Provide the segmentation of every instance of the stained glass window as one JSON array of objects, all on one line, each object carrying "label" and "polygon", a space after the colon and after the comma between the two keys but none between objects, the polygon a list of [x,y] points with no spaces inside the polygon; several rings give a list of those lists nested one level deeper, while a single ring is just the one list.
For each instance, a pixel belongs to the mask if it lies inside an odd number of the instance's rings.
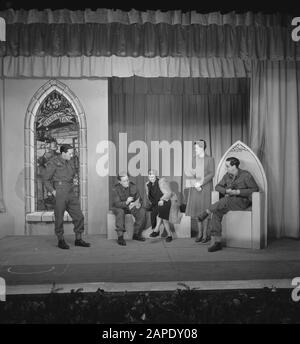
[{"label": "stained glass window", "polygon": [[35,156],[36,168],[35,189],[36,211],[42,211],[53,210],[53,203],[54,199],[46,189],[43,182],[43,173],[46,167],[46,163],[55,156],[60,154],[60,146],[63,144],[70,144],[74,149],[74,162],[77,172],[74,178],[75,192],[79,198],[80,183],[79,168],[79,126],[75,111],[72,105],[63,95],[55,90],[48,95],[40,106],[36,115],[35,128]]}]

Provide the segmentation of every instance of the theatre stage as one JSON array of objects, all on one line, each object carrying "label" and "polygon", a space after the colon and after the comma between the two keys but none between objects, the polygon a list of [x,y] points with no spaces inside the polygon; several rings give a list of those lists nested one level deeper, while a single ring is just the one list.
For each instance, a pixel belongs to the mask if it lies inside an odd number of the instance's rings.
[{"label": "theatre stage", "polygon": [[300,241],[291,239],[276,240],[270,243],[266,249],[260,250],[225,248],[221,251],[211,253],[207,251],[207,244],[199,244],[194,242],[194,238],[188,239],[176,239],[169,243],[160,238],[148,239],[144,242],[127,241],[127,246],[120,246],[113,240],[107,240],[102,236],[88,236],[84,238],[92,244],[91,248],[74,247],[74,235],[67,235],[66,240],[70,245],[70,250],[61,250],[56,247],[56,240],[54,236],[9,236],[0,240],[0,276],[6,280],[6,294],[49,293],[53,287],[59,292],[68,292],[72,289],[82,288],[86,292],[92,292],[100,288],[106,291],[143,291],[172,290],[185,287],[181,282],[191,288],[208,289],[220,289],[261,288],[265,286],[283,288],[293,288],[291,282],[294,277],[300,277]]}]

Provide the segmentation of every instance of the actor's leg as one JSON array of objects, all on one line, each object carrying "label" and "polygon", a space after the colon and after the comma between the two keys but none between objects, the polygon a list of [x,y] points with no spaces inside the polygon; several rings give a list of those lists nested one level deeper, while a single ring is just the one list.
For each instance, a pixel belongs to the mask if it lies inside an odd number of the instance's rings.
[{"label": "actor's leg", "polygon": [[172,241],[173,237],[172,238],[172,233],[171,233],[169,221],[165,219],[163,219],[163,223],[167,233],[166,242],[168,242]]},{"label": "actor's leg", "polygon": [[69,197],[67,204],[67,210],[70,215],[72,218],[74,226],[75,238],[76,238],[75,242],[75,246],[88,247],[90,247],[90,244],[82,240],[82,234],[84,230],[84,216],[81,210],[80,203],[78,198],[75,194],[75,193],[70,192]]},{"label": "actor's leg", "polygon": [[62,249],[69,249],[69,245],[66,244],[64,240],[64,230],[63,226],[64,220],[64,213],[66,209],[67,197],[67,193],[62,191],[63,190],[56,190],[56,194],[54,206],[55,224],[55,233],[58,239],[58,247]]},{"label": "actor's leg", "polygon": [[125,210],[121,208],[113,208],[113,213],[115,214],[116,222],[116,227],[117,237],[118,235],[117,243],[122,246],[126,246],[126,241],[124,240],[125,224]]},{"label": "actor's leg", "polygon": [[142,237],[142,231],[144,230],[145,222],[145,215],[146,217],[145,209],[142,207],[138,209],[135,207],[131,209],[131,213],[134,217],[135,218],[134,229],[133,239],[136,240],[142,241],[146,240]]},{"label": "actor's leg", "polygon": [[202,240],[203,234],[203,226],[201,221],[198,221],[198,218],[195,218],[195,219],[197,222],[197,229],[198,231],[196,237],[195,242],[200,242]]},{"label": "actor's leg", "polygon": [[210,229],[211,223],[211,219],[209,216],[207,219],[202,222],[203,228],[203,238],[201,242],[204,243],[206,243],[210,241],[210,237],[211,233]]},{"label": "actor's leg", "polygon": [[152,210],[151,211],[151,226],[153,230],[156,228],[157,224],[158,207],[159,206],[153,206]]},{"label": "actor's leg", "polygon": [[55,199],[54,209],[55,221],[55,233],[59,240],[63,238],[64,233],[63,222],[64,213],[66,209],[66,201],[67,203],[66,195],[61,192],[57,192]]},{"label": "actor's leg", "polygon": [[153,230],[153,231],[150,235],[150,237],[155,237],[159,236],[160,232],[160,226],[162,222],[162,219],[161,218],[157,216],[156,225],[156,226]]},{"label": "actor's leg", "polygon": [[224,197],[219,201],[215,203],[209,207],[209,211],[212,212],[211,227],[211,236],[212,240],[211,243],[211,247],[209,248],[209,252],[213,252],[221,249],[222,247],[221,243],[222,233],[222,227],[221,223],[224,215],[231,210],[242,210],[246,208],[248,203],[247,200],[237,197]]},{"label": "actor's leg", "polygon": [[79,201],[75,194],[74,195],[70,195],[67,204],[67,210],[71,217],[73,221],[74,227],[74,231],[76,238],[77,239],[81,239],[83,231],[84,231],[84,217],[82,212],[81,209]]}]

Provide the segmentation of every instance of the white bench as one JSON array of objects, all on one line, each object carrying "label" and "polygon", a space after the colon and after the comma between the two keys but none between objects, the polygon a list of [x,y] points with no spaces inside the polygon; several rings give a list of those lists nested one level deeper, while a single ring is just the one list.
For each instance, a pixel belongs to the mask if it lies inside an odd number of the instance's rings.
[{"label": "white bench", "polygon": [[[174,238],[191,238],[191,218],[183,213],[180,224],[174,224]],[[115,221],[115,217],[114,213],[110,210],[107,214],[107,239],[110,240],[117,239],[117,235]],[[125,227],[126,231],[124,234],[124,240],[131,240],[133,235],[134,225],[134,217],[130,214],[125,214]],[[150,212],[146,211],[147,221],[146,228],[141,235],[146,238],[149,238],[152,231],[150,223]]]},{"label": "white bench", "polygon": [[[54,211],[35,211],[37,212],[28,213],[26,214],[25,229],[25,235],[50,235],[54,233],[54,221],[55,223]],[[73,225],[71,216],[65,210],[64,217],[64,230],[66,234],[73,233]]]}]

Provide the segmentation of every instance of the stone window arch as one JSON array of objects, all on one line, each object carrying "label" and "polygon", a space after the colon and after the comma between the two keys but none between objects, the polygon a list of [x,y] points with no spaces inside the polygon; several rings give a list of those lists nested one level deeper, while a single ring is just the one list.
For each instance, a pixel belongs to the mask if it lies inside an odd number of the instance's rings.
[{"label": "stone window arch", "polygon": [[[69,103],[74,111],[74,116],[78,125],[78,142],[79,164],[79,191],[81,206],[85,218],[85,222],[87,222],[87,128],[84,110],[78,98],[71,90],[68,86],[57,80],[50,80],[41,87],[33,96],[27,109],[25,120],[25,193],[25,208],[26,224],[29,222],[52,222],[54,219],[53,211],[51,212],[39,209],[36,198],[37,176],[36,169],[37,165],[36,148],[36,122],[40,107],[44,102],[48,96],[53,94],[58,95]],[[66,220],[70,222],[71,218],[67,215]],[[85,227],[87,230],[87,223],[85,223]]]}]

